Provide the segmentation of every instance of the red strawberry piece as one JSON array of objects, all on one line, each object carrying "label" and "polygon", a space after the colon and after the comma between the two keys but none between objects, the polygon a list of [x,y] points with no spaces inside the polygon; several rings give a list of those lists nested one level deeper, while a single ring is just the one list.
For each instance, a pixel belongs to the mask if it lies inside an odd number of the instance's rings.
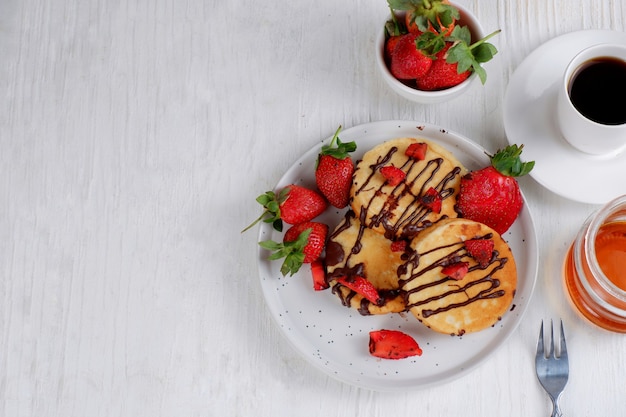
[{"label": "red strawberry piece", "polygon": [[283,238],[283,242],[279,243],[271,240],[259,242],[259,245],[265,249],[272,251],[272,254],[268,257],[269,261],[285,258],[280,270],[283,275],[293,275],[299,270],[303,263],[312,263],[319,258],[325,246],[328,230],[328,226],[322,223],[316,222],[304,222],[296,225],[287,230]]},{"label": "red strawberry piece", "polygon": [[340,126],[335,133],[330,143],[323,146],[318,158],[315,173],[316,183],[318,188],[332,206],[339,208],[344,208],[348,205],[354,169],[354,164],[349,154],[357,149],[356,142],[342,143],[338,136],[341,126]]},{"label": "red strawberry piece", "polygon": [[473,239],[465,241],[465,246],[468,252],[473,259],[483,268],[487,267],[491,262],[494,246],[494,241],[490,239]]},{"label": "red strawberry piece", "polygon": [[456,209],[460,216],[466,218],[483,223],[492,228],[501,235],[505,233],[517,218],[523,206],[523,199],[516,178],[527,174],[534,166],[534,161],[522,163],[520,157],[523,146],[511,145],[491,156],[491,165],[477,171],[471,172],[462,177],[456,205]]},{"label": "red strawberry piece", "polygon": [[458,63],[448,63],[446,60],[447,56],[446,55],[448,50],[452,44],[448,42],[443,49],[435,54],[435,58],[428,72],[417,80],[418,89],[428,91],[441,90],[455,86],[466,80],[472,72],[468,70],[458,73]]},{"label": "red strawberry piece", "polygon": [[396,330],[389,330],[383,329],[369,332],[369,351],[371,355],[379,358],[396,360],[414,356],[422,356],[422,350],[416,341],[409,335],[403,332]]},{"label": "red strawberry piece", "polygon": [[406,250],[407,242],[406,240],[396,240],[398,241],[393,241],[391,244],[391,251],[394,252],[403,252]]},{"label": "red strawberry piece", "polygon": [[429,70],[433,62],[432,59],[422,53],[417,47],[415,42],[418,35],[413,33],[409,33],[404,35],[398,40],[391,56],[390,70],[393,76],[400,80],[408,80],[417,79],[424,76]]},{"label": "red strawberry piece", "polygon": [[334,279],[339,283],[361,295],[374,304],[379,305],[383,301],[379,294],[377,290],[372,283],[365,278],[361,276],[341,276]]},{"label": "red strawberry piece", "polygon": [[397,44],[401,37],[401,35],[395,35],[387,38],[385,42],[384,56],[386,64],[390,65],[392,55],[395,48]]},{"label": "red strawberry piece", "polygon": [[424,160],[428,147],[427,143],[421,142],[419,143],[413,143],[407,147],[406,152],[405,150],[405,155],[413,159],[420,160]]},{"label": "red strawberry piece", "polygon": [[441,272],[445,275],[451,278],[456,280],[460,280],[464,278],[464,276],[468,273],[469,269],[469,263],[465,262],[455,262],[442,268]]},{"label": "red strawberry piece", "polygon": [[329,285],[326,279],[326,273],[324,263],[321,258],[311,262],[311,270],[314,290],[317,291],[323,290],[329,287]]},{"label": "red strawberry piece", "polygon": [[295,184],[292,184],[285,187],[278,193],[269,191],[257,197],[256,201],[264,207],[263,213],[251,224],[245,228],[242,232],[246,231],[262,220],[267,223],[272,223],[275,230],[282,231],[283,225],[283,221],[291,225],[310,221],[324,212],[328,206],[328,204],[324,197],[315,191]]},{"label": "red strawberry piece", "polygon": [[442,199],[438,191],[431,186],[424,194],[421,198],[421,203],[435,213],[440,213],[442,205]]},{"label": "red strawberry piece", "polygon": [[392,165],[388,165],[381,168],[380,169],[381,174],[384,176],[388,184],[392,186],[396,186],[400,184],[406,178],[406,173],[399,168]]}]

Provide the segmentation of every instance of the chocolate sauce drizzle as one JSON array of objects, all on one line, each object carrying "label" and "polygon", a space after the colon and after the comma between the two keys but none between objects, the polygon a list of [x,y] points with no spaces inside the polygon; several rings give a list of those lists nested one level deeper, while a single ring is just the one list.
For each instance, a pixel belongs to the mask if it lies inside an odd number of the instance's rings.
[{"label": "chocolate sauce drizzle", "polygon": [[[455,284],[449,286],[450,290],[435,297],[420,299],[418,294],[428,288],[440,285],[449,282],[459,282],[451,278],[443,277],[437,281],[421,284],[405,292],[407,309],[424,305],[460,293],[464,293],[468,296],[464,302],[452,303],[436,309],[422,309],[422,317],[427,318],[433,315],[471,304],[480,300],[498,298],[505,295],[504,290],[500,289],[500,280],[493,276],[498,270],[502,269],[507,262],[509,258],[499,256],[498,252],[494,250],[489,264],[483,267],[476,264],[469,269],[468,274],[477,271],[485,272],[463,286]],[[397,269],[399,277],[407,274],[411,266],[411,274],[407,277],[398,281],[403,288],[407,283],[417,280],[428,271],[471,258],[462,241],[452,244],[434,248],[420,255],[414,251],[405,255],[406,262]],[[445,251],[446,255],[418,270],[420,256],[455,246],[459,246],[451,252]],[[472,296],[469,295],[469,290],[473,287],[485,283],[489,286]],[[493,234],[488,234],[478,239],[491,239]]]},{"label": "chocolate sauce drizzle", "polygon": [[[378,170],[389,163],[394,153],[398,151],[398,147],[391,147],[385,156],[378,158],[375,164],[370,165],[370,174],[361,186],[356,190],[355,195],[365,192],[371,192],[372,196],[363,208],[359,216],[363,224],[367,224],[373,228],[383,226],[387,239],[410,239],[415,236],[421,231],[433,225],[433,221],[428,219],[431,210],[422,204],[422,198],[427,190],[432,187],[437,190],[443,200],[453,196],[455,189],[447,185],[462,172],[460,167],[456,167],[445,175],[438,183],[434,180],[444,161],[443,157],[421,161],[409,157],[400,168],[405,172],[407,180],[398,185],[389,193],[385,193],[381,190],[387,183],[381,184],[375,191],[370,184],[371,180]],[[376,214],[368,218],[370,208],[375,199],[380,198],[385,198],[382,209]],[[395,213],[400,200],[406,201],[407,196],[411,197],[405,211],[401,213]],[[448,216],[442,215],[437,221],[442,220]],[[416,187],[421,181],[421,185],[417,190]]]},{"label": "chocolate sauce drizzle", "polygon": [[[349,278],[357,276],[365,276],[364,264],[360,263],[350,266],[350,258],[360,252],[362,248],[362,237],[366,227],[361,221],[356,241],[346,257],[343,248],[333,239],[341,233],[350,227],[356,214],[351,210],[347,210],[343,221],[330,236],[329,242],[326,248],[326,265],[333,266],[342,263],[344,266],[336,268],[332,273],[328,274],[326,279],[329,282],[338,277],[345,276]],[[344,306],[350,307],[352,300],[358,293],[355,292],[337,283],[332,286],[332,293],[336,295],[341,301]],[[379,307],[405,293],[400,289],[379,289],[379,302],[374,305]],[[370,306],[374,303],[363,297],[357,310],[360,314],[365,316],[370,315]],[[345,292],[341,291],[342,286]]]}]

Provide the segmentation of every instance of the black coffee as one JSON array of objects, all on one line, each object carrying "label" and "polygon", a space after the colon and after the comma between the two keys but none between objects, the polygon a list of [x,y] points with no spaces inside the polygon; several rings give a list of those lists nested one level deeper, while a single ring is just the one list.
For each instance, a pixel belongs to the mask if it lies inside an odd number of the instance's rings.
[{"label": "black coffee", "polygon": [[598,123],[609,125],[617,125],[626,123],[626,105],[622,102],[626,96],[626,62],[615,58],[607,57],[599,57],[581,64],[571,77],[569,85],[569,94],[573,104],[582,115]]}]

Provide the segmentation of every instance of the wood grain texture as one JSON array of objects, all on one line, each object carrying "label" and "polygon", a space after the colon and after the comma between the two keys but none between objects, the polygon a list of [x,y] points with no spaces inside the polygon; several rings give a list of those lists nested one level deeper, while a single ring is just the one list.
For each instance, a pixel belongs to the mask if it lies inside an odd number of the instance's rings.
[{"label": "wood grain texture", "polygon": [[597,330],[576,317],[564,299],[559,278],[563,256],[579,225],[596,207],[563,200],[527,177],[521,182],[536,221],[540,245],[540,271],[534,299],[518,331],[486,363],[467,376],[446,385],[410,393],[380,394],[342,384],[314,369],[283,337],[266,308],[257,277],[255,232],[239,233],[260,211],[253,198],[272,187],[288,167],[303,153],[333,133],[339,124],[348,127],[374,120],[404,119],[429,122],[464,134],[492,151],[505,144],[501,105],[509,77],[529,52],[554,36],[581,29],[625,30],[626,8],[620,0],[541,1],[537,0],[458,0],[477,14],[487,31],[503,29],[494,42],[501,51],[490,65],[487,84],[452,102],[428,106],[412,104],[388,90],[374,68],[374,41],[388,11],[384,0],[285,2],[170,0],[147,1],[5,0],[0,3],[0,351],[0,416],[365,416],[410,415],[486,417],[548,415],[549,402],[534,376],[533,355],[540,319],[564,317],[571,354],[571,379],[562,401],[565,416],[623,415],[626,407],[618,392],[626,365],[624,337]]}]

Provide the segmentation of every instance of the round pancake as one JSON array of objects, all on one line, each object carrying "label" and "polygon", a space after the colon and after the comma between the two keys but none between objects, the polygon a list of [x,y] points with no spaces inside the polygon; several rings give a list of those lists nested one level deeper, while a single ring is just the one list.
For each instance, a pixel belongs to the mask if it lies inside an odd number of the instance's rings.
[{"label": "round pancake", "polygon": [[[457,217],[454,207],[455,197],[459,190],[461,177],[468,171],[449,151],[431,141],[414,138],[398,138],[383,143],[366,152],[355,168],[351,190],[351,207],[361,222],[376,231],[385,235],[389,238],[400,238],[409,239],[439,220],[448,217]],[[388,185],[379,169],[390,164],[406,172],[406,180],[397,186]],[[441,213],[434,213],[420,202],[426,191],[432,187],[438,191],[442,199]],[[416,160],[405,155],[406,150],[412,143],[423,142],[429,145],[424,160]]]},{"label": "round pancake", "polygon": [[[406,262],[399,270],[399,283],[406,293],[407,309],[425,325],[438,332],[455,335],[479,331],[495,324],[511,306],[517,283],[517,273],[515,261],[511,249],[496,231],[481,223],[461,218],[443,220],[433,227],[425,231],[411,243],[411,252]],[[488,266],[482,267],[471,257],[465,247],[464,242],[471,239],[490,239],[494,241],[494,251]],[[449,278],[442,273],[442,267],[460,261],[469,263],[469,272],[460,280]]]},{"label": "round pancake", "polygon": [[[401,252],[392,252],[391,247],[391,242],[382,235],[363,226],[355,217],[353,212],[348,211],[343,222],[339,224],[330,236],[326,248],[326,263],[329,280],[332,290],[341,300],[344,305],[356,309],[363,315],[373,315],[406,311],[403,292],[399,288],[397,276],[397,269],[402,263]],[[358,276],[365,278],[371,282],[378,291],[383,301],[380,305],[371,302],[361,295],[338,283],[334,278],[341,276]]]}]

